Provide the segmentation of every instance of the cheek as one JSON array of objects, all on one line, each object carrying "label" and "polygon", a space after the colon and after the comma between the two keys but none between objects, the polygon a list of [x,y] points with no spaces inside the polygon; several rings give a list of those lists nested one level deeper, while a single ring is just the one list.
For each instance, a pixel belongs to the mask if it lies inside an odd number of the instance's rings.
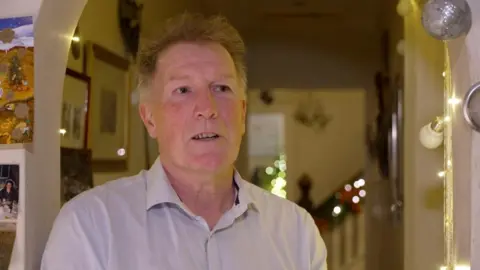
[{"label": "cheek", "polygon": [[156,130],[158,135],[162,138],[169,137],[173,137],[181,132],[185,117],[186,113],[182,110],[181,106],[175,105],[163,105],[162,108],[156,111],[154,116],[156,125]]},{"label": "cheek", "polygon": [[227,123],[226,124],[230,126],[234,125],[237,126],[242,126],[244,123],[244,110],[243,106],[241,102],[235,101],[237,102],[227,102],[223,103],[220,107],[220,109],[222,113],[225,117]]}]

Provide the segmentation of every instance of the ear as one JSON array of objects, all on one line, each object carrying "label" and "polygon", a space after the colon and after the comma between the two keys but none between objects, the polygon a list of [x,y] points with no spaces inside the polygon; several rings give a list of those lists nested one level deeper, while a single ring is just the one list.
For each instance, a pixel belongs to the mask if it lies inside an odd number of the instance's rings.
[{"label": "ear", "polygon": [[246,130],[247,118],[246,120],[247,114],[247,103],[245,99],[243,100],[242,101],[242,105],[241,103],[242,109],[242,125],[243,123],[242,131],[242,135],[245,135]]},{"label": "ear", "polygon": [[151,138],[155,138],[157,137],[156,130],[156,126],[153,117],[153,115],[147,104],[143,103],[139,103],[139,114],[143,122],[145,127]]}]

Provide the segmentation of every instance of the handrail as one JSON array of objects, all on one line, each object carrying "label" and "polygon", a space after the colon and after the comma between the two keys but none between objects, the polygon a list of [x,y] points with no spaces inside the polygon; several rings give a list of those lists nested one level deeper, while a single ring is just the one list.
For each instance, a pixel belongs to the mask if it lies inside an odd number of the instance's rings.
[{"label": "handrail", "polygon": [[364,189],[365,181],[362,177],[364,175],[362,171],[357,173],[333,192],[330,196],[312,210],[311,213],[315,220],[320,230],[331,230],[343,223],[346,216],[361,213],[361,207],[364,203],[366,192]]}]

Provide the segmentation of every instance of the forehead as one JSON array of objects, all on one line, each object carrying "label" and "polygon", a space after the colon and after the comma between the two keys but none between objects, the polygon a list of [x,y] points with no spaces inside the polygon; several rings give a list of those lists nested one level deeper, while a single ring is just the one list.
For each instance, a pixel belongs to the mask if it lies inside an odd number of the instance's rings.
[{"label": "forehead", "polygon": [[[156,65],[156,72],[155,77],[159,76],[172,76],[182,72],[188,73],[189,70],[195,70],[214,74],[215,73],[224,73],[221,75],[235,75],[235,66],[233,60],[227,50],[219,44],[215,43],[179,43],[169,47],[169,48],[159,55]],[[224,74],[226,73],[233,73],[231,74]]]}]

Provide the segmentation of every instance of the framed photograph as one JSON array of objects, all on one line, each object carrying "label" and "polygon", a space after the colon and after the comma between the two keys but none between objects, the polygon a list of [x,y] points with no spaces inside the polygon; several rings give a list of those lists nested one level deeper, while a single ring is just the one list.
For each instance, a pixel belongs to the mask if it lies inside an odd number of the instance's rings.
[{"label": "framed photograph", "polygon": [[34,42],[33,19],[32,15],[25,17],[0,18],[0,124],[0,144],[6,144],[29,143],[33,142],[34,116]]},{"label": "framed photograph", "polygon": [[61,148],[61,186],[62,196],[61,198],[62,204],[68,201],[79,194],[89,189],[93,188],[93,178],[91,154],[91,150],[87,149],[83,149]]},{"label": "framed photograph", "polygon": [[80,73],[71,69],[67,69],[64,84],[61,123],[61,147],[80,149],[87,148],[88,130],[89,102],[90,98],[91,80],[88,76]]},{"label": "framed photograph", "polygon": [[281,113],[258,113],[254,114],[250,114],[248,118],[248,128],[247,130],[249,134],[248,147],[249,155],[254,156],[277,156],[285,151],[285,140],[284,136],[285,130],[285,116]]},{"label": "framed photograph", "polygon": [[0,164],[0,231],[15,231],[18,212],[19,198],[20,190],[20,166],[17,164]]},{"label": "framed photograph", "polygon": [[87,71],[91,78],[91,90],[88,143],[89,148],[92,149],[92,167],[94,172],[118,172],[127,170],[128,142],[129,133],[130,91],[129,61],[99,45],[94,43],[87,43],[85,52],[87,56],[86,61]]}]

